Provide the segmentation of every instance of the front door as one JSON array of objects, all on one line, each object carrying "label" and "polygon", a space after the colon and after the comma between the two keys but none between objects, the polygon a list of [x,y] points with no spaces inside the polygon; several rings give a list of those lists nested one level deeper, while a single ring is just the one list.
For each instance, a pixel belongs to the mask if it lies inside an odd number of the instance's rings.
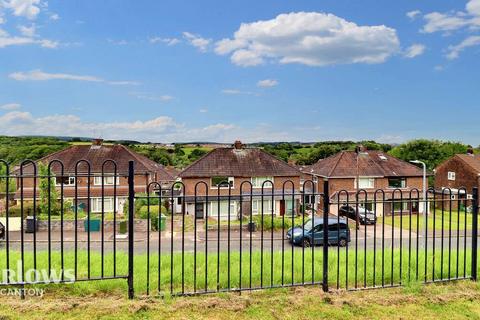
[{"label": "front door", "polygon": [[204,203],[196,203],[195,206],[195,218],[198,219],[203,219],[204,217]]},{"label": "front door", "polygon": [[285,200],[280,200],[280,214],[281,216],[285,215],[285,202],[286,204]]}]

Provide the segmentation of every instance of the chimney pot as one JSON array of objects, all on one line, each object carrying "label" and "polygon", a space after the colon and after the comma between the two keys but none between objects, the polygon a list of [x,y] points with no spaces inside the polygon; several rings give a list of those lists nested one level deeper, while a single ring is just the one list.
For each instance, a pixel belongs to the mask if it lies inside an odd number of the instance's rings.
[{"label": "chimney pot", "polygon": [[234,143],[234,148],[237,149],[242,149],[243,147],[243,145],[241,141],[240,140],[236,140]]},{"label": "chimney pot", "polygon": [[103,139],[97,138],[92,140],[92,145],[97,146],[101,146],[103,142]]}]

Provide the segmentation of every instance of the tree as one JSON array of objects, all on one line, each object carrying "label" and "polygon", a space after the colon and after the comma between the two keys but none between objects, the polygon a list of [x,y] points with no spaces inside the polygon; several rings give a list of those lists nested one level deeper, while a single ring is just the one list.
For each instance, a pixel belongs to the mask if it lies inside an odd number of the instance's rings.
[{"label": "tree", "polygon": [[432,170],[444,161],[456,154],[462,153],[466,153],[468,146],[458,142],[445,142],[437,140],[417,139],[419,140],[413,140],[395,147],[389,152],[389,154],[405,161],[418,160],[424,161],[426,163],[428,170]]},{"label": "tree", "polygon": [[[49,213],[49,207],[51,215],[58,215],[59,213],[58,195],[57,191],[55,187],[55,178],[52,173],[46,164],[40,162],[38,165],[38,172],[41,177],[39,183],[39,193],[40,201],[39,205],[40,213],[47,214]],[[49,177],[47,176],[51,176],[49,184]]]}]

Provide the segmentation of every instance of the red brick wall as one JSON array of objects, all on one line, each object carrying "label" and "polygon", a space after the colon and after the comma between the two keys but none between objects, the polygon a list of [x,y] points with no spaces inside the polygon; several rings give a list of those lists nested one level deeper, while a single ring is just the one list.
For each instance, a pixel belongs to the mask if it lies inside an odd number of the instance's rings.
[{"label": "red brick wall", "polygon": [[[435,176],[435,189],[441,190],[444,187],[453,188],[458,189],[463,187],[467,188],[468,193],[471,193],[473,188],[478,186],[478,177],[476,172],[469,166],[460,159],[456,157],[453,157],[442,164],[436,169]],[[456,177],[454,181],[448,179],[448,172],[455,172]]]}]

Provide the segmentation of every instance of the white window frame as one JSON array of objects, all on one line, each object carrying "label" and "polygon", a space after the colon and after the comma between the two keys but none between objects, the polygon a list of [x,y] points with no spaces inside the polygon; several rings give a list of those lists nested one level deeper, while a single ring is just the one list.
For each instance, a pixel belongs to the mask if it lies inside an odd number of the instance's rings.
[{"label": "white window frame", "polygon": [[[118,176],[114,177],[113,175],[105,175],[103,178],[104,182],[104,186],[110,186],[117,185],[117,187],[120,183],[119,182],[119,178]],[[94,185],[99,186],[103,185],[102,184],[102,177],[101,175],[99,176],[94,176]],[[112,178],[112,182],[108,182],[107,178]],[[116,179],[113,179],[114,178]]]},{"label": "white window frame", "polygon": [[272,176],[257,176],[251,178],[252,187],[255,188],[262,188],[262,184],[266,181],[271,181],[271,183],[265,183],[264,186],[265,189],[269,188],[271,189],[272,188],[272,184],[274,184],[274,177]]},{"label": "white window frame", "polygon": [[[222,203],[225,204],[225,202],[228,206],[228,200],[220,200],[219,202],[217,201],[212,201],[208,202],[209,209],[208,213],[209,217],[213,217],[214,218],[218,217],[218,204],[220,201],[220,217],[228,217],[228,208],[224,213],[222,210]],[[230,201],[230,216],[236,217],[237,215],[237,202],[235,201]]]},{"label": "white window frame", "polygon": [[[255,199],[253,200],[252,201],[252,215],[257,215],[261,214],[262,204],[262,199]],[[263,214],[271,215],[273,213],[275,208],[274,207],[272,212],[272,201],[273,200],[264,198],[263,201],[263,206],[264,212]]]},{"label": "white window frame", "polygon": [[[114,207],[118,210],[118,197],[116,200],[117,204],[115,207],[114,204],[114,198],[112,197],[105,197],[103,198],[104,202],[104,213],[113,213]],[[102,198],[100,197],[93,197],[95,198],[91,198],[91,212],[94,213],[101,213],[102,211]]]},{"label": "white window frame", "polygon": [[[360,177],[358,183],[359,188],[362,189],[373,189],[375,186],[375,178],[365,177]],[[362,179],[363,181],[368,180],[368,186],[362,186]],[[355,178],[354,185],[355,188],[357,186],[357,182]]]},{"label": "white window frame", "polygon": [[[66,177],[66,176],[64,177],[55,177],[55,186],[60,187],[63,185],[64,186],[74,186],[75,184],[75,180],[76,180],[74,176],[70,176]],[[68,183],[66,184],[57,182],[57,178],[68,178]]]},{"label": "white window frame", "polygon": [[455,181],[456,179],[456,174],[455,172],[449,171],[447,174],[447,179],[451,181]]},{"label": "white window frame", "polygon": [[[227,177],[227,181],[229,185],[221,186],[220,187],[215,185],[213,185],[213,176],[210,180],[211,189],[217,189],[219,187],[221,189],[230,189],[228,188],[234,189],[235,185],[235,178],[233,177]],[[231,185],[231,187],[228,186]]]}]

